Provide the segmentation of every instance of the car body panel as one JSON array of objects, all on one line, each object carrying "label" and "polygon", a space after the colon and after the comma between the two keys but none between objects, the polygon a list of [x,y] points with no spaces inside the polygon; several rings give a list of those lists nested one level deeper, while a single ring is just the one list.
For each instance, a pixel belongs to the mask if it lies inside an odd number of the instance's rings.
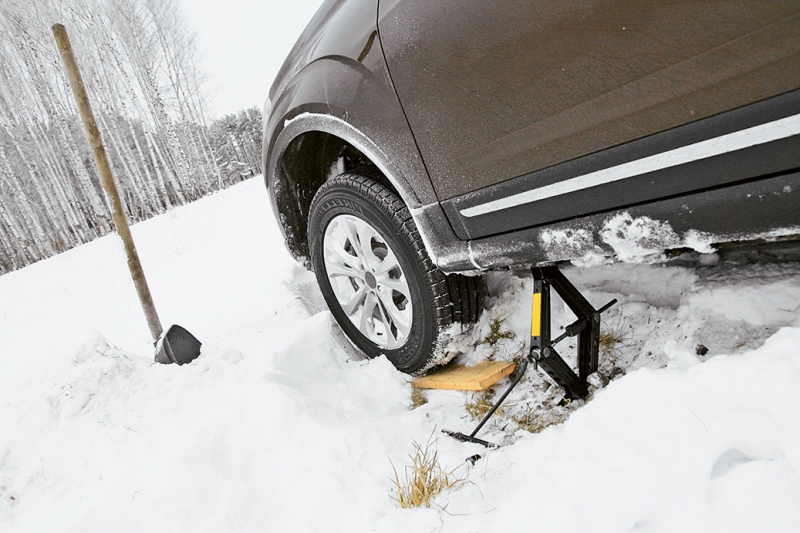
[{"label": "car body panel", "polygon": [[[594,213],[651,202],[655,198],[664,199],[789,171],[800,167],[800,105],[800,91],[793,92],[664,132],[489,187],[443,202],[447,214],[460,238],[471,239],[569,219]],[[796,124],[786,130],[794,135],[675,165],[639,173],[626,178],[564,192],[540,200],[522,201],[512,207],[491,210],[483,214],[470,216],[470,209],[487,206],[499,199],[511,204],[508,199],[547,187],[651,158],[666,157],[666,166],[680,161],[680,150],[706,143],[724,150],[735,145],[736,137],[751,131],[755,133],[752,140],[745,138],[745,144],[758,141],[758,133],[771,125],[781,126],[786,119]]]},{"label": "car body panel", "polygon": [[382,0],[379,25],[389,70],[440,200],[446,200],[565,162],[781,94],[800,87],[800,3],[795,0],[623,1],[597,0],[565,1],[514,0],[488,3],[476,0]]}]

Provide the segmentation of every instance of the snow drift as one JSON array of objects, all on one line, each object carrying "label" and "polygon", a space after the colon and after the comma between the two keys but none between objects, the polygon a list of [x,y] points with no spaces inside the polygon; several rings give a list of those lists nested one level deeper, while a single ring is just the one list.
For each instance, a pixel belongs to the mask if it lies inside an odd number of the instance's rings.
[{"label": "snow drift", "polygon": [[[132,228],[163,322],[182,324],[204,342],[200,358],[184,367],[157,365],[118,240],[111,235],[0,279],[0,531],[383,531],[505,531],[522,527],[539,531],[797,531],[800,527],[800,268],[797,264],[759,265],[724,264],[696,269],[650,265],[614,265],[566,271],[595,305],[617,297],[621,302],[605,317],[604,330],[615,338],[601,356],[601,374],[610,381],[586,402],[569,402],[532,368],[505,410],[480,436],[506,445],[492,452],[447,438],[440,429],[468,430],[476,423],[464,409],[474,398],[459,392],[431,391],[426,404],[411,410],[409,379],[383,359],[363,361],[333,325],[311,275],[289,259],[270,214],[263,185],[258,178]],[[476,329],[452,344],[462,362],[515,358],[525,353],[529,318],[530,281],[522,274],[491,274],[488,307]],[[414,443],[434,439],[441,462],[463,481],[429,509],[401,510],[392,498],[391,464],[403,468]],[[556,300],[555,324],[569,323],[569,312]],[[477,452],[483,456],[474,466],[464,460]],[[492,327],[508,334],[488,341]]]}]

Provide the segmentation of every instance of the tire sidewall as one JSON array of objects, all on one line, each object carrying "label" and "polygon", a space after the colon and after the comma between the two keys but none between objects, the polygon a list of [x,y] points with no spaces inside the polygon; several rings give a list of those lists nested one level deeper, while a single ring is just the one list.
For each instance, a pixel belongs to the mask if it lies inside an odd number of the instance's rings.
[{"label": "tire sidewall", "polygon": [[[408,229],[400,225],[386,202],[380,204],[360,191],[352,180],[340,177],[322,187],[313,201],[309,218],[309,244],[312,265],[322,293],[335,319],[352,342],[371,358],[384,354],[400,371],[413,372],[426,364],[438,336],[434,312],[436,308],[430,280],[413,246],[413,241]],[[412,325],[406,342],[398,349],[389,349],[378,346],[362,334],[343,311],[329,281],[325,264],[323,241],[326,229],[333,219],[340,215],[351,215],[359,218],[370,224],[385,240],[396,256],[408,283],[412,305]]]}]

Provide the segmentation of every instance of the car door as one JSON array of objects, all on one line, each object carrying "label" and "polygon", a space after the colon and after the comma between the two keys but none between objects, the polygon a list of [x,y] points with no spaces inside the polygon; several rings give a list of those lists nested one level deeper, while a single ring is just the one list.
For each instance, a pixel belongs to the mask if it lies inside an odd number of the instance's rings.
[{"label": "car door", "polygon": [[[797,0],[643,1],[559,0],[489,2],[482,0],[380,0],[378,29],[391,77],[435,189],[460,238],[474,238],[683,194],[798,166],[797,135],[767,141],[756,162],[728,159],[732,171],[709,171],[708,165],[719,161],[710,156],[668,172],[648,171],[622,180],[575,188],[570,180],[776,121],[800,113],[800,4]],[[528,193],[563,182],[571,185],[542,199]]]}]

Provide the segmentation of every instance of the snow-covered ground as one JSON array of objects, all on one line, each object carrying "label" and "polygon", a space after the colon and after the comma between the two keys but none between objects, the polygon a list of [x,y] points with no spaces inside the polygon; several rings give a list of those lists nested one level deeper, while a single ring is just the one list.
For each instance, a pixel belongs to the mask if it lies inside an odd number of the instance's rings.
[{"label": "snow-covered ground", "polygon": [[[444,437],[440,429],[468,431],[477,423],[466,411],[477,399],[459,392],[429,391],[426,404],[412,410],[410,380],[384,360],[361,361],[333,327],[312,275],[290,260],[272,218],[261,179],[256,179],[134,227],[134,234],[163,323],[180,323],[204,342],[200,358],[185,367],[157,365],[118,238],[109,236],[0,279],[0,531],[62,532],[221,531],[354,532],[479,531],[606,532],[645,531],[798,532],[800,525],[800,268],[797,264],[689,268],[620,264],[565,271],[597,307],[614,297],[620,301],[605,317],[605,331],[614,339],[605,346],[600,372],[612,380],[587,402],[568,402],[532,368],[498,419],[478,435],[505,445],[492,451]],[[490,275],[491,298],[477,329],[457,340],[464,362],[523,355],[529,327],[530,281],[521,275]],[[401,510],[393,499],[392,464],[402,473],[415,443],[435,445],[441,464],[463,481],[428,509]],[[557,302],[556,325],[570,322],[569,313]],[[485,340],[493,324],[497,334],[494,345]],[[473,466],[465,459],[474,454],[483,455]],[[526,431],[552,423],[538,434]]]}]

